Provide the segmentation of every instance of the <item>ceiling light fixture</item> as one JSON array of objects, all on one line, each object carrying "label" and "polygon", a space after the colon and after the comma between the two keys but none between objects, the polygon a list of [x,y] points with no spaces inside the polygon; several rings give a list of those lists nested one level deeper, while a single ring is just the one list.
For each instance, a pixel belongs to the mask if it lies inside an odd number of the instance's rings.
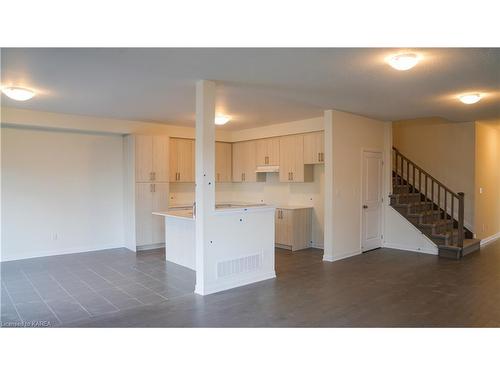
[{"label": "ceiling light fixture", "polygon": [[473,93],[471,94],[464,94],[459,96],[459,100],[463,103],[466,104],[473,104],[479,102],[481,99],[481,95],[478,93]]},{"label": "ceiling light fixture", "polygon": [[35,96],[35,92],[29,89],[20,87],[2,87],[1,90],[5,95],[14,100],[21,101],[25,101],[30,99],[34,97]]},{"label": "ceiling light fixture", "polygon": [[416,54],[412,53],[402,53],[404,54],[399,54],[391,56],[388,60],[389,65],[394,68],[394,69],[403,71],[408,70],[412,68],[419,62],[419,58]]},{"label": "ceiling light fixture", "polygon": [[215,121],[214,121],[216,125],[224,125],[230,121],[231,119],[231,117],[226,115],[218,115],[215,117]]}]

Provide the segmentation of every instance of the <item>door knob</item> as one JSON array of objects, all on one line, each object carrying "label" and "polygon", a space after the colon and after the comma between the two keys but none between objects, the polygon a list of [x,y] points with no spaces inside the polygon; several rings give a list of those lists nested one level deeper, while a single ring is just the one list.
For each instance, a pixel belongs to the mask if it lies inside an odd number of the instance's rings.
[{"label": "door knob", "polygon": [[363,205],[363,209],[367,209],[369,207],[367,205]]}]

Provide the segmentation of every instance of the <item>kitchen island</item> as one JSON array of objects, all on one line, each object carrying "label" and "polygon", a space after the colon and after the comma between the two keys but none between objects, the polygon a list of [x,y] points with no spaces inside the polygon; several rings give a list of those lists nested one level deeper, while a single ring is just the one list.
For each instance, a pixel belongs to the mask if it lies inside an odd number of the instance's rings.
[{"label": "kitchen island", "polygon": [[[165,217],[165,250],[166,260],[180,265],[196,271],[195,218],[193,214],[193,205],[178,205],[169,208],[167,211],[153,212],[153,214]],[[247,213],[263,210],[274,210],[273,206],[257,203],[228,202],[216,204],[216,208],[214,213],[216,216],[223,215],[230,213],[236,214],[241,213],[240,222]]]}]

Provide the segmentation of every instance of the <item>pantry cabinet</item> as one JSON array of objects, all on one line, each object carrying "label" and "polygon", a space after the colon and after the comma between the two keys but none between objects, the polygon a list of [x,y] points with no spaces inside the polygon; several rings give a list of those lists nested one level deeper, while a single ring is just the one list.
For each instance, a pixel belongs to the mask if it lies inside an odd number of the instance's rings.
[{"label": "pantry cabinet", "polygon": [[231,182],[232,178],[232,144],[224,142],[216,142],[215,153],[215,178],[216,182]]},{"label": "pantry cabinet", "polygon": [[171,138],[170,141],[169,161],[170,171],[170,182],[195,182],[195,142],[193,139]]},{"label": "pantry cabinet", "polygon": [[135,184],[135,198],[136,246],[149,246],[153,244],[160,244],[164,243],[165,237],[163,216],[152,215],[152,212],[159,211],[164,211],[168,210],[168,200],[169,190],[168,183],[142,183],[140,182]]},{"label": "pantry cabinet", "polygon": [[312,220],[312,207],[300,207],[286,206],[284,207],[277,207],[275,215],[275,243],[276,247],[288,249],[294,251],[310,247]]},{"label": "pantry cabinet", "polygon": [[304,163],[304,137],[301,133],[300,135],[295,135],[280,137],[279,150],[279,161],[280,159],[279,178],[280,182],[307,182],[312,181],[313,177],[311,166],[306,166]]},{"label": "pantry cabinet", "polygon": [[169,137],[162,135],[155,136],[147,135],[135,135],[135,173],[137,182],[168,182]]},{"label": "pantry cabinet", "polygon": [[314,132],[310,133],[304,134],[304,164],[320,164],[324,163],[324,132]]},{"label": "pantry cabinet", "polygon": [[256,141],[256,165],[260,166],[271,165],[279,165],[279,157],[280,141],[278,137],[271,138],[261,139]]}]

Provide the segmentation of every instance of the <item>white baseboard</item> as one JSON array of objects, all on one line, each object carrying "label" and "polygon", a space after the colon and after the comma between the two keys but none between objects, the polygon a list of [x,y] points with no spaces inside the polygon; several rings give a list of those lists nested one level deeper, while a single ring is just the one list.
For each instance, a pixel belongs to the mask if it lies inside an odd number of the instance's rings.
[{"label": "white baseboard", "polygon": [[486,238],[480,240],[480,246],[484,246],[489,243],[497,240],[500,239],[500,232],[498,232]]},{"label": "white baseboard", "polygon": [[394,243],[389,243],[387,242],[383,244],[383,247],[398,250],[402,250],[415,252],[429,254],[433,255],[437,255],[438,253],[438,249],[427,249],[408,247],[410,246]]},{"label": "white baseboard", "polygon": [[232,280],[221,283],[214,283],[210,286],[206,287],[201,291],[197,284],[195,288],[195,293],[202,295],[207,295],[234,288],[266,280],[271,279],[277,277],[274,271],[271,272],[268,272],[251,275],[237,280]]},{"label": "white baseboard", "polygon": [[324,250],[324,244],[314,243],[310,243],[310,245],[311,247],[319,249]]},{"label": "white baseboard", "polygon": [[362,254],[362,252],[361,251],[357,251],[352,253],[340,255],[341,256],[336,256],[324,255],[323,257],[323,261],[332,262],[348,258],[354,256]]},{"label": "white baseboard", "polygon": [[109,244],[100,246],[86,247],[81,247],[71,248],[62,250],[52,251],[48,250],[18,255],[14,254],[10,254],[6,255],[7,251],[3,250],[1,254],[0,261],[2,262],[34,258],[50,256],[65,255],[71,254],[88,252],[95,251],[110,250],[120,248],[124,248],[124,243],[118,244]]}]

